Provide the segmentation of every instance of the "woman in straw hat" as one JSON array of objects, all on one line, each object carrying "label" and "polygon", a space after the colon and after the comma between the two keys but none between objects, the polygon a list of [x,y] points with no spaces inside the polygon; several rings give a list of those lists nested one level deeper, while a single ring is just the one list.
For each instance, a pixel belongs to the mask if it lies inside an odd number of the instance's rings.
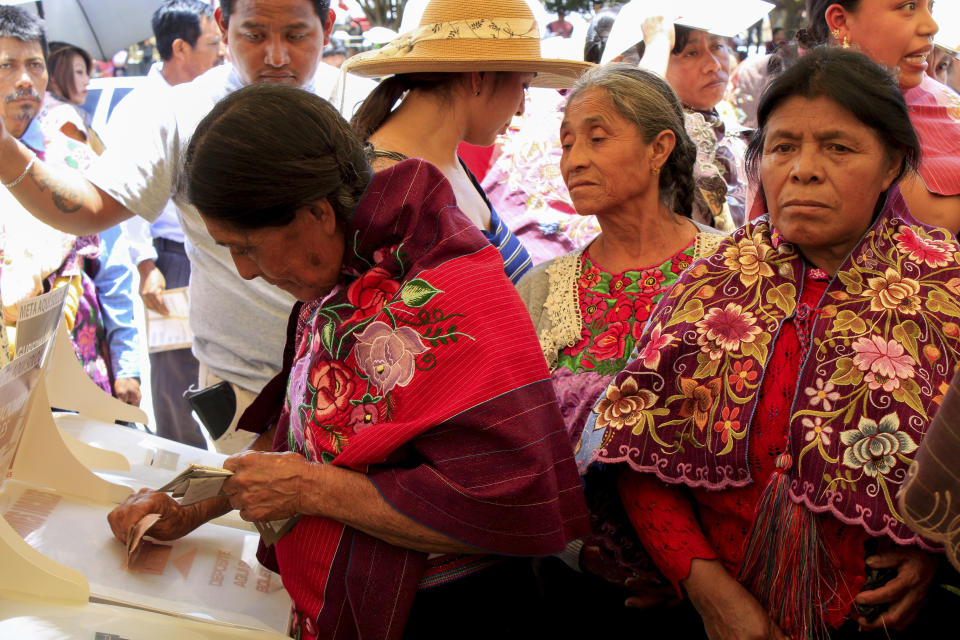
[{"label": "woman in straw hat", "polygon": [[530,266],[530,256],[497,215],[478,184],[456,154],[460,142],[488,146],[503,132],[515,114],[522,113],[525,89],[531,86],[560,88],[570,86],[589,63],[541,58],[538,24],[524,0],[494,0],[483,5],[463,0],[434,0],[427,5],[417,29],[403,35],[382,49],[352,57],[342,68],[354,74],[371,77],[387,77],[359,108],[351,123],[359,135],[368,142],[373,168],[378,171],[411,156],[424,159],[436,166],[448,180],[456,196],[457,205],[503,255],[506,273],[515,283]]}]

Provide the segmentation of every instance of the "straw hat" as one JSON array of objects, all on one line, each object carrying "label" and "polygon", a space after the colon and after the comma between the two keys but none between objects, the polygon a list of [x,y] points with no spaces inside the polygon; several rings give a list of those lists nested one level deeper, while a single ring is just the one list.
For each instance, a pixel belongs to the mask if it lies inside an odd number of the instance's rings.
[{"label": "straw hat", "polygon": [[558,88],[570,87],[580,74],[593,65],[582,61],[550,59],[541,56],[539,30],[534,15],[523,0],[489,0],[485,2],[466,0],[432,0],[425,9],[418,28],[397,38],[383,48],[359,54],[347,60],[341,69],[360,76],[379,77],[395,74],[429,72],[506,71],[537,73],[531,86]]}]

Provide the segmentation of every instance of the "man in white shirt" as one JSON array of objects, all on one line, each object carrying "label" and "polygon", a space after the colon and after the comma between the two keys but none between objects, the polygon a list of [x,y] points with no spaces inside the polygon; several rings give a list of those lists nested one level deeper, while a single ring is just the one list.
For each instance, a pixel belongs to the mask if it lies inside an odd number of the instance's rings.
[{"label": "man in white shirt", "polygon": [[[159,106],[168,104],[171,86],[190,82],[213,67],[218,61],[221,36],[211,5],[200,0],[167,0],[153,14],[151,25],[162,62],[152,66],[144,83],[123,99],[110,116],[109,127],[104,133],[107,146],[122,145],[126,133],[150,118]],[[174,202],[170,199],[153,225],[137,215],[123,223],[132,261],[140,273],[140,294],[147,308],[167,316],[168,311],[162,297],[165,290],[186,287],[189,283],[190,265],[184,245],[185,238]],[[199,364],[189,348],[154,352],[150,354],[152,401],[158,435],[193,446],[206,447],[205,441],[183,393],[198,382]]]},{"label": "man in white shirt", "polygon": [[[234,64],[215,67],[192,82],[172,87],[167,109],[157,109],[156,115],[125,135],[122,144],[112,144],[83,179],[58,172],[33,159],[33,154],[4,129],[0,129],[0,182],[11,183],[25,175],[10,192],[38,218],[55,227],[77,234],[96,233],[137,214],[153,222],[173,193],[185,234],[191,266],[191,324],[195,337],[193,350],[201,364],[201,384],[218,378],[228,381],[238,393],[238,414],[280,367],[286,323],[294,298],[261,280],[246,282],[237,273],[228,250],[214,244],[196,210],[173,192],[179,176],[179,160],[197,124],[220,98],[245,85],[260,82],[282,82],[302,87],[328,99],[339,96],[338,69],[320,64],[322,50],[334,22],[327,0],[222,0],[215,15]],[[252,439],[247,433],[235,434],[236,416],[230,428],[217,444],[219,450],[230,454],[241,449]],[[352,100],[344,108],[352,112]]]}]

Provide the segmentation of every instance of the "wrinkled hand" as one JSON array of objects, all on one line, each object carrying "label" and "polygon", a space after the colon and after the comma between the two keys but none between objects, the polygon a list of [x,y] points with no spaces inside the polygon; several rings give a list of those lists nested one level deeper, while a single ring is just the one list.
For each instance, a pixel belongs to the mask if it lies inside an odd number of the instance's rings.
[{"label": "wrinkled hand", "polygon": [[676,599],[676,595],[671,587],[652,583],[647,579],[634,576],[631,572],[622,567],[610,554],[604,552],[598,545],[584,544],[580,554],[580,567],[584,572],[598,576],[609,582],[620,585],[631,591],[632,595],[625,600],[625,606],[632,608],[645,608],[662,605]]},{"label": "wrinkled hand", "polygon": [[139,408],[141,400],[141,394],[140,381],[136,378],[117,378],[114,383],[114,393],[115,397],[128,404]]},{"label": "wrinkled hand", "polygon": [[908,626],[917,616],[936,571],[937,562],[935,557],[915,547],[893,547],[867,558],[866,563],[872,568],[897,568],[897,575],[884,585],[876,589],[861,592],[856,598],[857,603],[870,605],[889,604],[889,608],[872,622],[868,622],[862,616],[858,621],[862,628],[868,630],[886,628],[901,630]]},{"label": "wrinkled hand", "polygon": [[287,518],[301,512],[301,495],[308,482],[313,465],[300,454],[292,453],[273,453],[246,451],[227,458],[224,463],[224,468],[233,471],[234,475],[225,481],[222,490],[229,498],[230,506],[239,510],[241,518],[248,521],[269,521]]},{"label": "wrinkled hand", "polygon": [[163,275],[152,260],[145,260],[138,265],[141,280],[140,285],[140,294],[144,304],[147,308],[163,315],[169,315],[169,311],[163,300],[163,294],[166,289],[166,283]]},{"label": "wrinkled hand", "polygon": [[121,504],[108,513],[108,522],[115,537],[125,544],[131,527],[148,514],[157,513],[162,516],[149,530],[149,535],[159,540],[172,540],[182,537],[203,523],[197,504],[183,507],[167,494],[145,489],[131,495]]},{"label": "wrinkled hand", "polygon": [[711,640],[789,640],[752,594],[738,582],[716,561],[694,560],[689,578],[684,583],[691,601],[702,617],[706,633]]}]

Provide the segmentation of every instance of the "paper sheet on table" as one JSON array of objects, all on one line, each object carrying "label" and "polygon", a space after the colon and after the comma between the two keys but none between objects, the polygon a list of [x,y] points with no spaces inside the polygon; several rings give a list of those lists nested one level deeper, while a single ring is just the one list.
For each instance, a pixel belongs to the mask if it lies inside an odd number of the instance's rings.
[{"label": "paper sheet on table", "polygon": [[161,351],[188,348],[192,345],[193,335],[189,322],[189,301],[187,287],[163,291],[163,300],[169,312],[166,316],[148,309],[146,320],[149,350],[151,353]]},{"label": "paper sheet on table", "polygon": [[125,568],[135,571],[140,569],[140,565],[137,561],[137,557],[141,547],[141,541],[147,530],[161,518],[160,514],[153,513],[145,516],[131,527],[128,533],[126,551],[125,564]]}]

